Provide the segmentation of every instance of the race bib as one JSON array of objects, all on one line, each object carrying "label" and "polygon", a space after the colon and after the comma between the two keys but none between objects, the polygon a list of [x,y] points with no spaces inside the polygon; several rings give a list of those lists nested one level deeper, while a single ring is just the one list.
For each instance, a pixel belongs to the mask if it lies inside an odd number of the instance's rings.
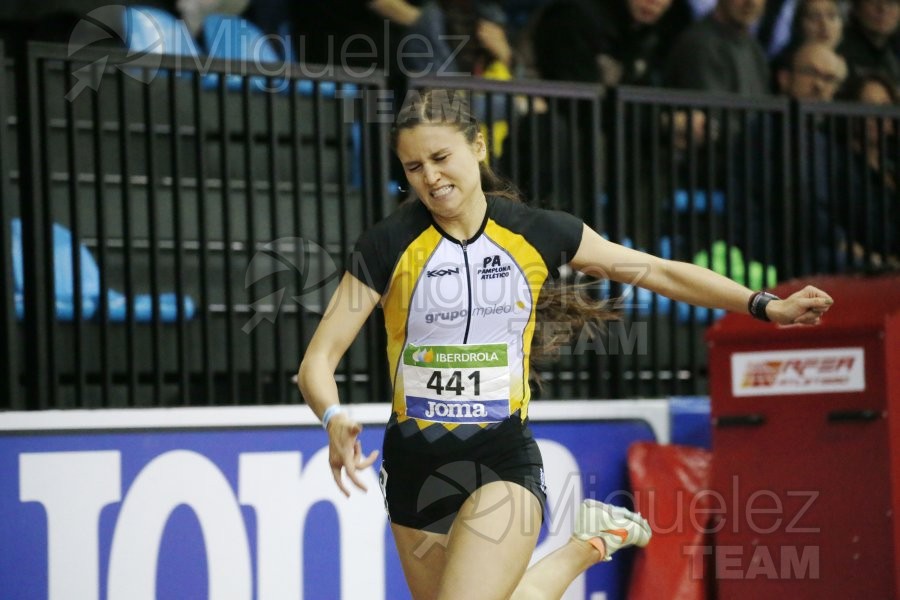
[{"label": "race bib", "polygon": [[507,343],[460,345],[406,346],[403,353],[403,373],[407,416],[423,420],[446,423],[481,423],[502,421],[509,416],[509,399],[510,381]]}]

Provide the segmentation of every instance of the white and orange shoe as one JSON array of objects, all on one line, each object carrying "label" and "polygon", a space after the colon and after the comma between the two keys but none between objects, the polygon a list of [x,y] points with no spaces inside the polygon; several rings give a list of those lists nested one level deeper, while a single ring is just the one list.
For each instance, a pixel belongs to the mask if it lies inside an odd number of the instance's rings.
[{"label": "white and orange shoe", "polygon": [[610,561],[614,553],[622,548],[630,546],[645,547],[650,542],[652,532],[648,522],[639,514],[620,507],[604,503],[591,499],[585,499],[580,507],[573,535],[578,539],[586,541],[605,553],[603,561]]}]

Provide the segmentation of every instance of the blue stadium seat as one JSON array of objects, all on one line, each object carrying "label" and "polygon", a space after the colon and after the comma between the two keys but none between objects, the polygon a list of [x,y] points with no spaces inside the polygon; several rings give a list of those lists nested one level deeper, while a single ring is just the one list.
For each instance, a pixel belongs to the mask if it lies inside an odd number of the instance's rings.
[{"label": "blue stadium seat", "polygon": [[[691,208],[690,203],[691,195],[689,190],[681,189],[675,190],[674,201],[674,205],[677,212],[682,213],[689,212]],[[693,200],[694,204],[693,208],[695,212],[706,212],[708,208],[707,195],[705,190],[695,190],[693,194]],[[715,189],[712,194],[712,210],[717,214],[723,214],[725,209],[726,202],[724,193]]]},{"label": "blue stadium seat", "polygon": [[[55,312],[59,321],[73,321],[75,314],[74,287],[74,267],[71,232],[64,226],[54,223],[53,228]],[[84,320],[93,318],[98,312],[100,294],[100,269],[91,253],[85,245],[79,243],[82,307],[81,313]],[[24,273],[22,228],[20,219],[11,219],[14,295],[17,319],[24,319]],[[109,318],[113,323],[126,320],[126,297],[118,291],[108,290]],[[159,313],[161,322],[174,322],[177,318],[178,299],[174,293],[159,294]],[[148,323],[152,318],[153,297],[149,295],[134,296],[132,305],[135,321]],[[182,300],[182,315],[185,320],[192,318],[197,310],[191,297],[185,296]]]},{"label": "blue stadium seat", "polygon": [[[56,317],[61,321],[70,321],[74,319],[75,313],[74,286],[74,268],[71,244],[72,238],[69,229],[53,223],[53,258]],[[96,312],[99,295],[100,281],[99,270],[89,251],[80,245],[81,295],[82,300],[81,315],[83,319],[91,319]],[[13,271],[14,279],[14,294],[16,306],[16,314],[19,319],[24,318],[24,268],[21,219],[13,218],[11,222]]]},{"label": "blue stadium seat", "polygon": [[[113,322],[124,322],[127,317],[127,297],[123,294],[111,289],[108,292],[109,320]],[[158,296],[159,302],[158,310],[160,322],[173,322],[177,321],[178,297],[173,293],[163,293]],[[131,308],[134,313],[135,322],[152,322],[153,310],[153,296],[143,294],[134,296]],[[187,320],[193,319],[196,309],[193,299],[189,296],[184,296],[182,300],[182,319]]]},{"label": "blue stadium seat", "polygon": [[[632,313],[645,317],[652,315],[652,303],[655,297],[658,315],[668,315],[674,308],[679,323],[684,324],[691,322],[691,314],[692,306],[686,303],[674,301],[665,296],[659,295],[644,288],[636,287],[629,298]],[[710,315],[710,309],[697,306],[693,308],[696,322],[701,323],[706,322]],[[712,319],[717,320],[725,315],[727,311],[720,309],[712,309]]]},{"label": "blue stadium seat", "polygon": [[[647,317],[653,315],[653,302],[656,301],[656,314],[662,316],[670,314],[672,310],[676,311],[678,323],[685,324],[691,322],[691,305],[681,302],[676,302],[665,296],[657,294],[644,288],[630,285],[623,285],[622,294],[626,314],[634,316]],[[661,258],[672,259],[672,240],[667,236],[663,236],[658,240],[655,254]],[[703,307],[694,307],[695,322],[704,323],[709,317],[710,309]],[[713,320],[717,320],[727,313],[721,309],[713,309],[712,314]],[[629,248],[633,248],[633,243],[631,239],[626,237],[619,241],[619,244]]]},{"label": "blue stadium seat", "polygon": [[16,318],[21,321],[24,317],[24,271],[22,251],[23,246],[22,243],[21,220],[14,218],[11,222],[11,256],[13,272],[13,290]]},{"label": "blue stadium seat", "polygon": [[[70,230],[54,222],[53,227],[53,242],[54,254],[53,263],[57,318],[66,321],[73,320],[75,315],[74,274],[74,263],[72,251],[73,240]],[[81,276],[82,318],[90,319],[96,311],[100,290],[100,272],[97,264],[90,252],[83,244],[78,245]]]}]

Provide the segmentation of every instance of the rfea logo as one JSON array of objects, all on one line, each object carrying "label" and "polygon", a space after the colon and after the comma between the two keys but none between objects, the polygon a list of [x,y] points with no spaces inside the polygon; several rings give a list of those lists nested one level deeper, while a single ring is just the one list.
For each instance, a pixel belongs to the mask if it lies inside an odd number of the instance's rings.
[{"label": "rfea logo", "polygon": [[731,356],[732,376],[732,389],[734,396],[749,396],[864,391],[865,384],[864,352],[862,348],[836,348],[832,349],[737,353]]}]

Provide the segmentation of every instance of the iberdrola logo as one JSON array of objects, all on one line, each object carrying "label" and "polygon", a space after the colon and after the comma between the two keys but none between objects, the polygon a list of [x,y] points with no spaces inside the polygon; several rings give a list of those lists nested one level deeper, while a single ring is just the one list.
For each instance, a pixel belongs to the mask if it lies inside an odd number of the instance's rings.
[{"label": "iberdrola logo", "polygon": [[434,358],[434,353],[432,349],[422,348],[415,352],[414,352],[412,356],[414,361],[418,363],[429,363],[433,362]]}]

